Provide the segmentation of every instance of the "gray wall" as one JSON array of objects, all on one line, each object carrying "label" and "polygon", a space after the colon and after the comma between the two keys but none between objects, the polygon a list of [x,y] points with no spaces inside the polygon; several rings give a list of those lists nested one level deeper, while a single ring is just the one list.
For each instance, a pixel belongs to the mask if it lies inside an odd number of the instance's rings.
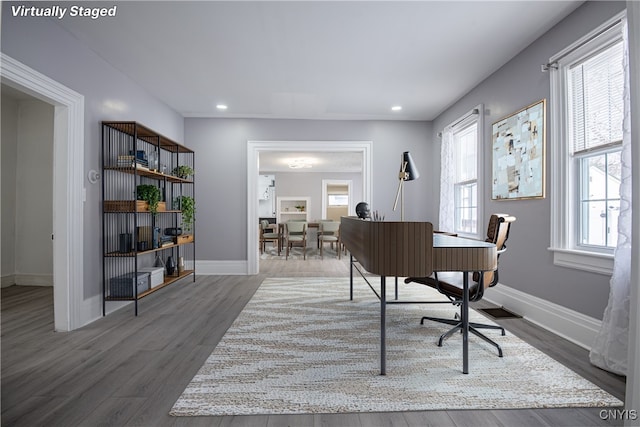
[{"label": "gray wall", "polygon": [[[483,103],[485,108],[484,126],[484,155],[485,184],[483,197],[485,201],[484,218],[494,212],[506,212],[518,217],[507,245],[510,249],[501,260],[500,282],[521,291],[567,307],[595,318],[601,319],[608,300],[609,288],[609,277],[573,269],[558,267],[553,264],[553,254],[547,249],[550,245],[550,193],[554,191],[550,186],[550,156],[546,156],[547,167],[546,198],[541,200],[505,201],[497,202],[491,201],[491,160],[490,151],[492,123],[542,98],[549,100],[550,94],[549,74],[541,72],[540,66],[548,61],[549,57],[566,47],[624,9],[625,2],[587,2],[572,14],[528,47],[433,121],[433,132],[437,133],[454,120],[478,104]],[[551,145],[559,142],[550,139],[547,125],[547,154]],[[433,158],[433,169],[439,173],[439,159]],[[549,119],[549,111],[547,111],[547,124]]]},{"label": "gray wall", "polygon": [[1,118],[2,122],[1,131],[1,196],[0,200],[1,210],[0,216],[1,222],[1,261],[0,274],[3,286],[15,284],[15,249],[16,185],[17,151],[18,129],[18,100],[3,95],[1,101]]},{"label": "gray wall", "polygon": [[[437,221],[437,202],[439,175],[439,141],[435,134],[453,120],[479,103],[485,103],[485,145],[489,142],[490,125],[498,119],[539,99],[549,97],[549,75],[540,72],[540,67],[549,57],[624,8],[624,2],[586,2],[583,6],[438,117],[434,122],[328,121],[238,119],[184,119],[157,99],[99,57],[48,18],[12,18],[9,7],[3,7],[1,43],[3,52],[85,96],[85,149],[84,174],[100,167],[100,120],[137,120],[158,131],[195,149],[197,177],[198,260],[246,260],[247,207],[246,144],[248,140],[373,140],[373,189],[372,208],[385,213],[388,219],[399,219],[399,213],[391,210],[396,189],[400,152],[410,150],[420,169],[421,179],[406,185],[407,206],[406,219]],[[493,211],[508,211],[518,217],[501,270],[501,281],[510,286],[600,319],[608,297],[608,277],[553,266],[549,250],[549,198],[541,200],[496,203],[487,201],[484,210],[485,217]],[[87,200],[84,207],[85,264],[84,281],[84,298],[99,296],[101,287],[100,186],[87,184]],[[485,159],[486,179],[490,173],[490,160]],[[484,200],[490,199],[489,187],[485,186]]]},{"label": "gray wall", "polygon": [[299,196],[310,197],[310,208],[308,211],[310,220],[322,219],[322,180],[351,180],[354,205],[354,209],[356,203],[363,200],[362,193],[362,174],[358,173],[325,173],[303,172],[275,172],[276,188],[276,197],[291,196]]},{"label": "gray wall", "polygon": [[[85,134],[84,177],[90,169],[100,170],[101,131],[100,122],[104,120],[136,120],[177,141],[183,141],[184,122],[182,117],[102,59],[49,18],[21,18],[12,16],[10,7],[3,5],[2,9],[1,44],[2,52],[79,93],[85,97]],[[101,226],[101,184],[92,185],[85,181],[87,193],[84,208],[84,298],[98,298],[102,291]]]},{"label": "gray wall", "polygon": [[433,155],[432,131],[430,123],[393,121],[337,121],[186,118],[185,123],[185,142],[196,151],[196,197],[198,238],[196,244],[198,260],[247,260],[247,141],[372,141],[372,194],[371,208],[386,213],[387,219],[400,219],[400,212],[391,212],[398,183],[397,177],[400,166],[400,157],[403,151],[411,151],[415,161],[425,177],[406,185],[405,219],[428,221],[434,218],[434,207],[432,201],[432,184],[429,178],[429,164]]}]

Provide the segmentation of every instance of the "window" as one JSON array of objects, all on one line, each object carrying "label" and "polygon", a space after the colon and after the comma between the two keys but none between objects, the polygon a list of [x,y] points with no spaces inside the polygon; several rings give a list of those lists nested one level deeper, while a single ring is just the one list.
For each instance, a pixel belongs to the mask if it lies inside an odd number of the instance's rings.
[{"label": "window", "polygon": [[335,206],[348,206],[349,203],[349,199],[348,194],[328,194],[328,204],[330,207]]},{"label": "window", "polygon": [[620,157],[622,138],[623,98],[623,81],[624,75],[622,65],[623,48],[622,41],[618,40],[593,56],[578,62],[569,69],[568,77],[570,125],[572,149],[578,171],[578,178],[577,182],[580,205],[578,211],[579,231],[577,245],[598,248],[615,248],[617,234],[617,218],[619,209]]},{"label": "window", "polygon": [[551,67],[552,145],[552,184],[555,191],[552,197],[552,225],[551,248],[554,252],[554,262],[559,265],[607,274],[611,273],[613,251],[617,242],[617,223],[620,201],[621,160],[624,74],[623,65],[622,18],[619,16],[550,60]]},{"label": "window", "polygon": [[477,123],[475,121],[463,129],[453,132],[453,137],[455,154],[454,209],[454,229],[456,233],[471,234],[477,234]]},{"label": "window", "polygon": [[580,159],[579,172],[580,200],[579,215],[579,238],[577,244],[579,246],[606,249],[614,249],[617,243],[617,222],[620,205],[620,194],[619,190],[621,178],[620,173],[621,167],[620,150],[587,156]]},{"label": "window", "polygon": [[479,181],[481,162],[479,147],[482,122],[477,118],[481,117],[482,106],[479,106],[443,130],[442,136],[441,167],[440,210],[439,229],[443,231],[450,231],[464,236],[479,237],[478,233],[479,213],[481,209],[479,202]]}]

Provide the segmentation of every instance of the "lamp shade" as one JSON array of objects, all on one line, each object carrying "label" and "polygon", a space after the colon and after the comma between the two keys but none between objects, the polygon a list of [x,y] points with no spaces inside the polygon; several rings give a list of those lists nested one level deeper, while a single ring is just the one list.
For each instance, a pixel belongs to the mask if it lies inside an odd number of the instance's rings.
[{"label": "lamp shade", "polygon": [[406,181],[410,181],[419,178],[419,172],[415,165],[411,156],[410,152],[406,151],[408,152],[404,152],[402,158],[401,171],[402,173],[402,166],[406,161],[406,166],[405,171],[407,175]]}]

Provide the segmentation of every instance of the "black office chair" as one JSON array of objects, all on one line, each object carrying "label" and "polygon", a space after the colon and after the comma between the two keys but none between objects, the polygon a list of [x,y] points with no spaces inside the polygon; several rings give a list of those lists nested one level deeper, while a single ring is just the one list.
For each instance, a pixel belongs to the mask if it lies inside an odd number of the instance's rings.
[{"label": "black office chair", "polygon": [[[405,279],[405,283],[415,282],[432,287],[448,297],[456,305],[461,305],[463,294],[463,280],[462,273],[434,273],[433,276],[422,278],[409,277]],[[517,218],[504,214],[493,214],[490,218],[485,241],[496,244],[498,256],[506,251],[506,241],[509,235],[510,226]],[[494,286],[498,283],[498,268],[494,271],[484,272],[474,272],[469,288],[469,300],[473,302],[482,299],[486,288]],[[497,343],[478,331],[478,329],[499,329],[504,337],[506,331],[500,326],[469,322],[469,331],[497,348],[499,357],[503,356],[502,349]],[[421,325],[425,319],[447,324],[453,325],[453,328],[441,335],[438,341],[438,346],[442,346],[444,340],[462,328],[461,316],[457,313],[455,319],[445,319],[426,316],[421,319]]]}]

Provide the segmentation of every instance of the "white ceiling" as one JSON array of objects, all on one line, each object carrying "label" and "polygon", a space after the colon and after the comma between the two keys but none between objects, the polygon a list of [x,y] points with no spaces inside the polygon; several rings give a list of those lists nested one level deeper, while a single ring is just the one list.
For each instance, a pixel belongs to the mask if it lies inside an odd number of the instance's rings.
[{"label": "white ceiling", "polygon": [[[576,8],[583,1],[355,1],[351,2],[273,1],[169,1],[91,3],[91,6],[117,6],[117,17],[96,19],[64,19],[56,21],[110,63],[185,117],[250,117],[271,118],[431,120]],[[215,107],[219,103],[228,104],[228,111],[220,112]],[[390,107],[397,104],[404,106],[401,112],[391,112]]]},{"label": "white ceiling", "polygon": [[[345,172],[360,173],[362,170],[362,152],[288,152],[266,151],[259,153],[259,167],[260,173],[281,172],[330,172]],[[311,164],[311,168],[291,169],[288,164],[294,159],[308,159]]]}]

